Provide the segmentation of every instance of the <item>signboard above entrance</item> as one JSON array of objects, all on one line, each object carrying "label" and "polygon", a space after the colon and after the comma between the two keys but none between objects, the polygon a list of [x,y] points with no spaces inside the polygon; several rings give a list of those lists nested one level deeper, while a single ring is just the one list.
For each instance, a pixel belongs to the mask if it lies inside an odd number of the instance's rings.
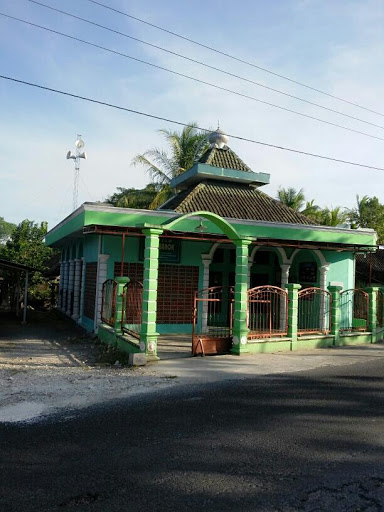
[{"label": "signboard above entrance", "polygon": [[[159,262],[164,263],[180,263],[181,243],[181,239],[165,238],[160,238],[159,243]],[[140,237],[139,256],[139,260],[142,261],[144,260],[144,255],[145,239]]]}]

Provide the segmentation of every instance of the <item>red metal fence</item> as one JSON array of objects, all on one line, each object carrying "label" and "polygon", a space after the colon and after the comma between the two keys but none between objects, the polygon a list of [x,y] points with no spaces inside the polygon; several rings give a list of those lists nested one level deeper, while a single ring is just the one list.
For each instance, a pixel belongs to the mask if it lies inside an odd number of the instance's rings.
[{"label": "red metal fence", "polygon": [[138,339],[141,330],[142,316],[143,285],[141,281],[136,280],[132,280],[123,286],[123,297],[122,320],[122,331],[131,335]]},{"label": "red metal fence", "polygon": [[200,290],[195,293],[193,315],[193,324],[192,351],[194,355],[201,354],[223,353],[229,351],[231,344],[231,339],[233,320],[233,287],[228,287],[217,286]]},{"label": "red metal fence", "polygon": [[330,332],[331,324],[331,294],[326,290],[315,287],[310,287],[299,291],[298,296],[298,331],[299,335],[308,334],[327,334]]},{"label": "red metal fence", "polygon": [[361,289],[349,289],[340,293],[340,332],[362,332],[367,331],[369,327],[368,316],[369,295]]},{"label": "red metal fence", "polygon": [[115,322],[116,308],[116,301],[117,283],[111,279],[104,282],[102,288],[102,295],[101,318],[102,322],[107,324],[113,326]]},{"label": "red metal fence", "polygon": [[288,303],[288,296],[287,291],[281,288],[273,286],[260,286],[248,290],[247,311],[247,323],[249,330],[248,339],[266,338],[276,336],[283,336],[287,334],[288,322],[287,323]]}]

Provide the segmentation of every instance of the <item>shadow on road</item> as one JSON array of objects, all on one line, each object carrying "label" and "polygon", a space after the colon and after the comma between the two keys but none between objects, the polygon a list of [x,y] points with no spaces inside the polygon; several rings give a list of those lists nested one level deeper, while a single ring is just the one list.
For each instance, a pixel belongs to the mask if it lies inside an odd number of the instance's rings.
[{"label": "shadow on road", "polygon": [[[384,503],[384,480],[382,463],[384,455],[383,383],[384,364],[381,358],[361,365],[316,370],[306,374],[284,375],[213,384],[191,386],[186,390],[157,393],[155,398],[140,397],[133,401],[121,401],[112,406],[96,408],[72,419],[25,427],[11,426],[0,430],[3,457],[0,504],[12,498],[10,510],[47,510],[115,511],[119,510],[182,511],[308,511],[380,511]],[[19,481],[23,481],[23,494],[17,491]]]}]

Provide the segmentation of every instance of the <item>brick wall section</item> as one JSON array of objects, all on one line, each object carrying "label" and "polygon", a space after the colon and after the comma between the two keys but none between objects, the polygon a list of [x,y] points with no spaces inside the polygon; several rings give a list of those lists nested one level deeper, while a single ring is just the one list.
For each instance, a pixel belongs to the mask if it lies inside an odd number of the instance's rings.
[{"label": "brick wall section", "polygon": [[95,309],[96,283],[97,267],[97,262],[93,263],[87,263],[85,270],[85,279],[84,302],[84,314],[87,318],[94,319]]},{"label": "brick wall section", "polygon": [[[188,324],[192,323],[194,292],[198,290],[199,267],[195,266],[172,265],[160,264],[159,267],[158,286],[157,303],[157,324]],[[124,276],[128,276],[131,280],[143,281],[143,263],[124,263]],[[120,271],[120,263],[115,262],[115,275],[119,275]]]}]

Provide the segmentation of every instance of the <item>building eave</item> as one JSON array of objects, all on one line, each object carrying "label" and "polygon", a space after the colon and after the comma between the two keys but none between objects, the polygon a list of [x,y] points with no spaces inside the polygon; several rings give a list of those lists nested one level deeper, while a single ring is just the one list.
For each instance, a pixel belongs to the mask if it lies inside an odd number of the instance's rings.
[{"label": "building eave", "polygon": [[[224,218],[228,223],[233,224],[243,237],[252,236],[258,239],[301,240],[310,242],[330,241],[328,242],[355,246],[371,247],[376,250],[376,234],[372,229],[353,230],[344,228],[287,223],[282,223],[232,218]],[[81,236],[84,226],[95,224],[110,226],[125,226],[137,228],[146,223],[160,226],[168,221],[180,217],[180,214],[173,211],[161,210],[146,210],[114,207],[104,204],[84,203],[46,234],[47,245],[54,245],[60,240],[69,236],[73,236],[77,234]],[[181,226],[179,231],[192,232],[194,224],[202,219],[198,216],[193,215]],[[217,234],[219,230],[207,221],[210,233]]]}]

